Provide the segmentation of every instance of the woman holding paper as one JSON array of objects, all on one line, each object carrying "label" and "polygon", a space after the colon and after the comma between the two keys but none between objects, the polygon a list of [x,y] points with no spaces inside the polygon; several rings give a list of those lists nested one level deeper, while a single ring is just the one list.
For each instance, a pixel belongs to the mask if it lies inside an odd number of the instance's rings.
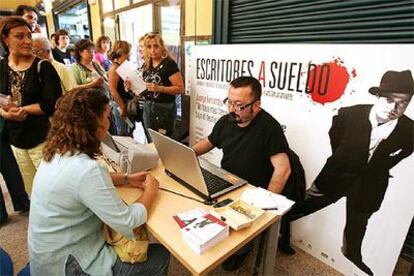
[{"label": "woman holding paper", "polygon": [[144,106],[143,115],[144,126],[153,129],[169,136],[171,136],[175,127],[176,112],[175,95],[183,94],[184,90],[183,80],[175,61],[170,57],[168,52],[160,35],[161,34],[151,33],[146,36],[144,41],[145,49],[145,59],[143,77],[146,83],[147,89]]},{"label": "woman holding paper", "polygon": [[129,92],[125,89],[124,82],[118,73],[117,70],[123,63],[129,59],[130,54],[131,46],[128,42],[124,41],[116,41],[112,49],[109,53],[108,56],[112,63],[113,64],[110,68],[108,72],[108,80],[109,90],[116,103],[118,107],[121,118],[127,122],[127,127],[120,133],[117,135],[125,135],[132,136],[132,133],[135,127],[134,123],[135,119],[134,117],[137,113],[137,108],[138,100],[134,105],[134,94]]}]

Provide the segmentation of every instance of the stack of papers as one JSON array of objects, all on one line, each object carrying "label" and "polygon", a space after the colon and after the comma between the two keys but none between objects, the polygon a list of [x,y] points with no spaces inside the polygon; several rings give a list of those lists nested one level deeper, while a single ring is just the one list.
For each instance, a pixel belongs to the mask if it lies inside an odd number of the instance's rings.
[{"label": "stack of papers", "polygon": [[286,198],[284,195],[276,194],[262,188],[250,188],[245,190],[241,196],[242,200],[258,208],[265,210],[271,211],[279,215],[282,215],[289,211],[295,202]]},{"label": "stack of papers", "polygon": [[183,239],[191,249],[200,255],[221,241],[225,239],[229,236],[229,226],[221,220],[210,214],[205,214],[205,215],[197,219],[185,227],[182,232],[183,236]]}]

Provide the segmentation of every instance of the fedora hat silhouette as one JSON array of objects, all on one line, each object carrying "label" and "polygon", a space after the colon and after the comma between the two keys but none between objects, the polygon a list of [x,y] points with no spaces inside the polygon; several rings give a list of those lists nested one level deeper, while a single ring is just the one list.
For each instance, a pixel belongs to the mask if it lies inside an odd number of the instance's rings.
[{"label": "fedora hat silhouette", "polygon": [[411,72],[410,70],[406,70],[401,72],[393,71],[389,71],[385,72],[381,79],[380,86],[378,87],[371,87],[368,92],[374,95],[385,96],[391,93],[397,93],[413,95],[414,93],[414,84]]}]

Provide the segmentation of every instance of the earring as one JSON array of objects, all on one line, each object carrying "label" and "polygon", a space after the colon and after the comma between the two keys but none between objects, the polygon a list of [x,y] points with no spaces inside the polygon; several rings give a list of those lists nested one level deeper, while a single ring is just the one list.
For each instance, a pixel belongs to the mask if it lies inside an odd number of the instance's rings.
[{"label": "earring", "polygon": [[164,53],[161,57],[164,59],[168,57],[168,56],[167,52],[164,52]]}]

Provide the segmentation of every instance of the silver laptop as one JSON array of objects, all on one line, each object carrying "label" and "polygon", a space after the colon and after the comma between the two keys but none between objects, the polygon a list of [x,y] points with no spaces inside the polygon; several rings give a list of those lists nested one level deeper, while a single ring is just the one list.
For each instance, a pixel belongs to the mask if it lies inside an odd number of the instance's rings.
[{"label": "silver laptop", "polygon": [[207,200],[212,200],[233,190],[247,183],[247,181],[216,166],[203,159],[198,159],[193,149],[182,144],[174,140],[151,129],[148,129],[149,133],[161,159],[167,174],[168,175],[198,195]]}]

